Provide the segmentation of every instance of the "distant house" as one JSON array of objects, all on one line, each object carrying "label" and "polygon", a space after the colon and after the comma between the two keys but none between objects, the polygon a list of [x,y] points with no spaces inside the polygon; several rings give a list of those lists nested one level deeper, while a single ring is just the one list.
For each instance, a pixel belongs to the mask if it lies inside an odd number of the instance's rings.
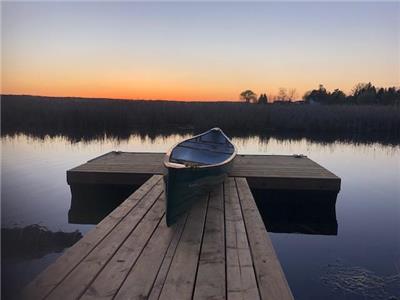
[{"label": "distant house", "polygon": [[311,97],[308,101],[309,104],[316,105],[320,105],[321,103],[316,101],[312,98]]}]

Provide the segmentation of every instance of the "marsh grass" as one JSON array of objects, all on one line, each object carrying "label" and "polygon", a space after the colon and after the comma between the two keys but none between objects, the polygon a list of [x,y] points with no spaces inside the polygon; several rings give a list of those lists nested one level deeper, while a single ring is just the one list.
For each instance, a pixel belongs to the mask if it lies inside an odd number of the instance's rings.
[{"label": "marsh grass", "polygon": [[133,133],[152,136],[184,132],[195,133],[217,126],[225,130],[229,135],[242,137],[252,135],[293,139],[304,138],[320,141],[328,141],[341,140],[361,142],[375,142],[400,144],[400,108],[396,106],[366,105],[331,105],[285,104],[259,105],[234,102],[186,102],[164,101],[141,101],[71,98],[57,98],[29,96],[2,95],[1,100],[1,114],[2,136],[22,133],[39,137],[62,135],[74,140],[101,138],[105,135],[124,139]]}]

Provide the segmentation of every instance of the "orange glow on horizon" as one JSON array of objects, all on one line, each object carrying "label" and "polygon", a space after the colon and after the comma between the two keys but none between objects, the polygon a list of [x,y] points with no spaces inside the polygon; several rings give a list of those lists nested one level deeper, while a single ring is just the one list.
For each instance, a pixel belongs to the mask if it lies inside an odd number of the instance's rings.
[{"label": "orange glow on horizon", "polygon": [[45,61],[25,58],[24,60],[14,53],[9,55],[9,59],[2,64],[1,94],[18,94],[63,97],[72,97],[126,99],[161,100],[194,101],[239,101],[239,95],[243,90],[250,89],[258,95],[266,93],[270,101],[279,93],[279,88],[296,89],[294,100],[300,100],[306,91],[318,88],[319,84],[323,84],[327,90],[332,91],[338,87],[348,95],[358,82],[371,82],[378,87],[398,86],[393,78],[397,78],[392,72],[380,72],[379,81],[372,81],[366,66],[342,75],[340,70],[331,69],[327,72],[319,72],[306,72],[301,68],[294,68],[289,72],[278,69],[273,72],[267,73],[245,70],[221,68],[215,70],[208,66],[204,67],[188,68],[178,63],[167,69],[163,66],[153,66],[144,62],[138,65],[125,67],[125,62],[115,58],[114,64],[102,61],[96,58],[92,61],[85,61],[80,58],[80,62],[58,61],[56,57]]},{"label": "orange glow on horizon", "polygon": [[[254,86],[237,84],[243,88],[230,87],[218,88],[203,86],[187,86],[183,87],[177,86],[164,86],[160,83],[150,84],[152,83],[131,85],[122,80],[113,82],[96,81],[94,82],[87,82],[82,79],[80,80],[58,82],[54,83],[50,80],[45,79],[27,80],[23,82],[19,78],[20,85],[11,81],[7,81],[7,76],[3,76],[3,80],[1,88],[1,94],[30,95],[56,97],[71,97],[94,98],[140,100],[200,101],[239,101],[239,95],[243,90],[252,89],[258,96],[262,93],[266,93],[270,102],[278,93],[280,88],[285,86],[277,85],[268,89]],[[287,91],[292,88],[296,89],[294,100],[301,100],[304,93],[310,90],[318,88],[318,84],[316,82],[313,86],[301,87],[285,87]],[[346,94],[350,94],[353,86],[349,85],[346,90],[336,86],[324,85],[328,90],[332,91],[336,88],[343,90]],[[374,82],[371,82],[378,87],[386,87],[397,86],[394,84],[387,84],[379,85]],[[152,86],[160,86],[156,89]]]}]

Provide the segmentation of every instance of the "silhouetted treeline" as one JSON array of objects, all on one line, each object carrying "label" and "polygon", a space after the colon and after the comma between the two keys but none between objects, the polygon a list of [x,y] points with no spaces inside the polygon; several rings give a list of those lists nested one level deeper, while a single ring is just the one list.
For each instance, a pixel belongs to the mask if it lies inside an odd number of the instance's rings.
[{"label": "silhouetted treeline", "polygon": [[361,106],[335,105],[256,105],[249,105],[245,103],[223,102],[182,102],[160,101],[141,101],[44,97],[3,95],[1,99],[1,114],[2,136],[22,133],[39,137],[62,135],[74,140],[101,138],[106,135],[121,138],[127,137],[133,133],[151,135],[179,133],[197,133],[215,126],[222,127],[230,136],[243,136],[256,135],[289,138],[308,138],[313,140],[326,141],[340,140],[365,142],[400,143],[400,108],[396,106],[365,105]]},{"label": "silhouetted treeline", "polygon": [[332,92],[327,91],[321,84],[318,89],[307,92],[302,99],[308,103],[333,104],[373,105],[375,104],[384,105],[400,105],[400,89],[395,87],[385,88],[377,88],[370,83],[359,83],[352,89],[352,94],[347,96],[343,91],[336,89]]}]

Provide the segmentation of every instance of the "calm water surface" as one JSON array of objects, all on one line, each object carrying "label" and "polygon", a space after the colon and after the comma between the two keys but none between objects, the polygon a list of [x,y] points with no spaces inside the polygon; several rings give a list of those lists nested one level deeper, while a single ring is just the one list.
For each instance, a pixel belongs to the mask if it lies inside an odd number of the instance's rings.
[{"label": "calm water surface", "polygon": [[[304,140],[296,141],[268,139],[263,140],[257,137],[234,140],[241,153],[278,154],[303,153],[342,178],[342,188],[337,198],[336,213],[338,226],[337,235],[281,233],[270,233],[274,246],[294,295],[298,299],[400,299],[400,146],[383,146],[378,144],[360,145],[338,143],[328,144],[318,144]],[[68,224],[68,218],[71,196],[66,180],[66,170],[111,150],[132,151],[165,151],[173,144],[186,136],[174,135],[152,139],[133,136],[128,140],[105,139],[98,141],[72,143],[63,138],[39,140],[22,136],[2,139],[1,195],[2,203],[2,227],[21,227],[33,224],[45,225],[49,230],[70,232],[78,230],[84,235],[93,225]],[[2,278],[3,296],[7,297],[22,287],[62,253],[50,253],[38,258],[2,258]]]}]

